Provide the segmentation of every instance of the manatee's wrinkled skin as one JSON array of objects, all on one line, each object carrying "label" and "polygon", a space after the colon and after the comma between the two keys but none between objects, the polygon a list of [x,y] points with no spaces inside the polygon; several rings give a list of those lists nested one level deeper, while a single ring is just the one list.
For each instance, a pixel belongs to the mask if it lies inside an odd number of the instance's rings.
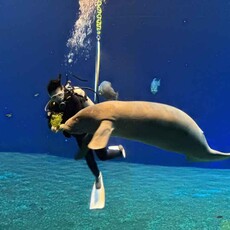
[{"label": "manatee's wrinkled skin", "polygon": [[183,154],[185,154],[189,160],[190,159],[197,161],[204,161],[221,160],[229,158],[230,153],[223,153],[210,148],[202,131],[192,118],[182,111],[174,107],[164,104],[140,101],[132,101],[128,102],[118,101],[108,101],[85,108],[68,120],[60,128],[70,133],[93,133],[95,137],[88,146],[94,149],[100,148],[106,145],[108,143],[101,143],[108,141],[110,135],[116,136],[138,141],[161,148],[162,149]]}]

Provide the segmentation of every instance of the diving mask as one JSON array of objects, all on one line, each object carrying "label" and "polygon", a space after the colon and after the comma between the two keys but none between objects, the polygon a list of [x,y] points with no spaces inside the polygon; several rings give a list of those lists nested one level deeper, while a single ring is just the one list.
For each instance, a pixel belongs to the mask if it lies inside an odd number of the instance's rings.
[{"label": "diving mask", "polygon": [[60,91],[55,94],[51,96],[51,101],[60,102],[62,102],[64,99],[64,90],[62,90]]}]

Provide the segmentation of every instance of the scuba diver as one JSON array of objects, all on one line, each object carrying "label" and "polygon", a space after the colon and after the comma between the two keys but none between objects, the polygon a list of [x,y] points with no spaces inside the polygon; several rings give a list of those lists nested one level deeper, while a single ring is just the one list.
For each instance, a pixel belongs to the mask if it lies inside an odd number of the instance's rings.
[{"label": "scuba diver", "polygon": [[[54,132],[58,132],[59,126],[67,121],[71,117],[81,110],[88,106],[95,105],[91,100],[86,94],[84,90],[78,87],[71,86],[71,82],[68,80],[65,86],[61,84],[61,76],[59,73],[58,79],[50,80],[47,86],[48,93],[50,98],[45,108],[47,115],[49,128]],[[63,133],[65,137],[69,138],[72,136],[76,139],[80,150],[75,156],[75,160],[85,157],[86,162],[89,168],[95,177],[95,184],[94,182],[95,189],[100,189],[103,185],[102,175],[98,167],[94,157],[93,150],[88,149],[87,145],[92,138],[93,134],[76,134],[72,135],[68,133],[64,131]],[[106,150],[106,148],[95,150],[94,151],[99,159],[103,161],[120,157],[126,158],[125,150],[121,144],[117,146],[109,146]]]}]

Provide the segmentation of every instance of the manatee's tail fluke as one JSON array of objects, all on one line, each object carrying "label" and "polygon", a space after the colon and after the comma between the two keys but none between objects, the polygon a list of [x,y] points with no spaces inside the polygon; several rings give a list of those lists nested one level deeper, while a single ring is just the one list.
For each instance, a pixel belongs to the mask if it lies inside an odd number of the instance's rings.
[{"label": "manatee's tail fluke", "polygon": [[190,157],[190,155],[187,155],[187,159],[190,161],[201,162],[218,161],[223,160],[230,159],[230,153],[226,153],[212,149],[209,145],[204,135],[202,130],[201,142],[202,147],[200,153],[198,152],[193,153]]},{"label": "manatee's tail fluke", "polygon": [[225,153],[209,148],[208,147],[207,151],[203,152],[200,154],[193,154],[196,156],[188,156],[186,157],[188,161],[197,162],[203,162],[218,161],[223,160],[230,159],[230,153]]},{"label": "manatee's tail fluke", "polygon": [[186,157],[187,160],[193,162],[205,162],[218,161],[230,159],[230,153],[226,153],[222,152],[212,149],[208,146],[207,149],[199,153],[197,151],[196,154],[188,155]]},{"label": "manatee's tail fluke", "polygon": [[209,153],[210,158],[209,156],[209,161],[212,160],[223,160],[230,159],[230,153],[226,153],[215,150],[210,148],[209,150],[210,154]]}]

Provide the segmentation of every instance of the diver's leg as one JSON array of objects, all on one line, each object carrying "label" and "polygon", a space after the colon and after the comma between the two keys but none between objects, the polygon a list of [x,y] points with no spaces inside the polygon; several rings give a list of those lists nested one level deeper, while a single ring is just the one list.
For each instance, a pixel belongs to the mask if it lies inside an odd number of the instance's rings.
[{"label": "diver's leg", "polygon": [[121,157],[125,158],[126,156],[125,150],[122,145],[118,145],[120,146],[109,146],[108,149],[104,148],[103,149],[95,150],[96,153],[99,159],[103,161],[112,159]]},{"label": "diver's leg", "polygon": [[[96,183],[96,188],[99,189],[101,187],[100,180],[101,182],[100,177],[100,172],[94,157],[93,152],[93,151],[89,149],[86,155],[85,156],[86,162],[89,168],[95,177]],[[83,144],[83,140],[85,139],[86,135],[84,134],[82,135],[76,135],[74,136],[78,144],[79,148],[81,148]]]},{"label": "diver's leg", "polygon": [[111,157],[114,156],[113,158],[118,157],[126,158],[126,153],[124,147],[121,145],[117,145],[119,146],[109,146],[107,150],[107,154],[111,156]]},{"label": "diver's leg", "polygon": [[99,189],[101,188],[101,178],[100,180],[101,174],[99,170],[93,154],[92,150],[89,150],[89,151],[85,157],[86,161],[87,164],[91,171],[95,177],[96,184],[96,188]]},{"label": "diver's leg", "polygon": [[97,178],[99,177],[100,172],[94,157],[92,150],[90,150],[85,157],[86,161],[87,164],[94,176]]},{"label": "diver's leg", "polygon": [[88,151],[89,151],[89,148],[87,146],[90,141],[92,137],[92,135],[90,134],[83,134],[79,135],[73,135],[75,138],[77,142],[80,149],[79,150],[75,155],[75,160],[78,160],[86,156]]}]

